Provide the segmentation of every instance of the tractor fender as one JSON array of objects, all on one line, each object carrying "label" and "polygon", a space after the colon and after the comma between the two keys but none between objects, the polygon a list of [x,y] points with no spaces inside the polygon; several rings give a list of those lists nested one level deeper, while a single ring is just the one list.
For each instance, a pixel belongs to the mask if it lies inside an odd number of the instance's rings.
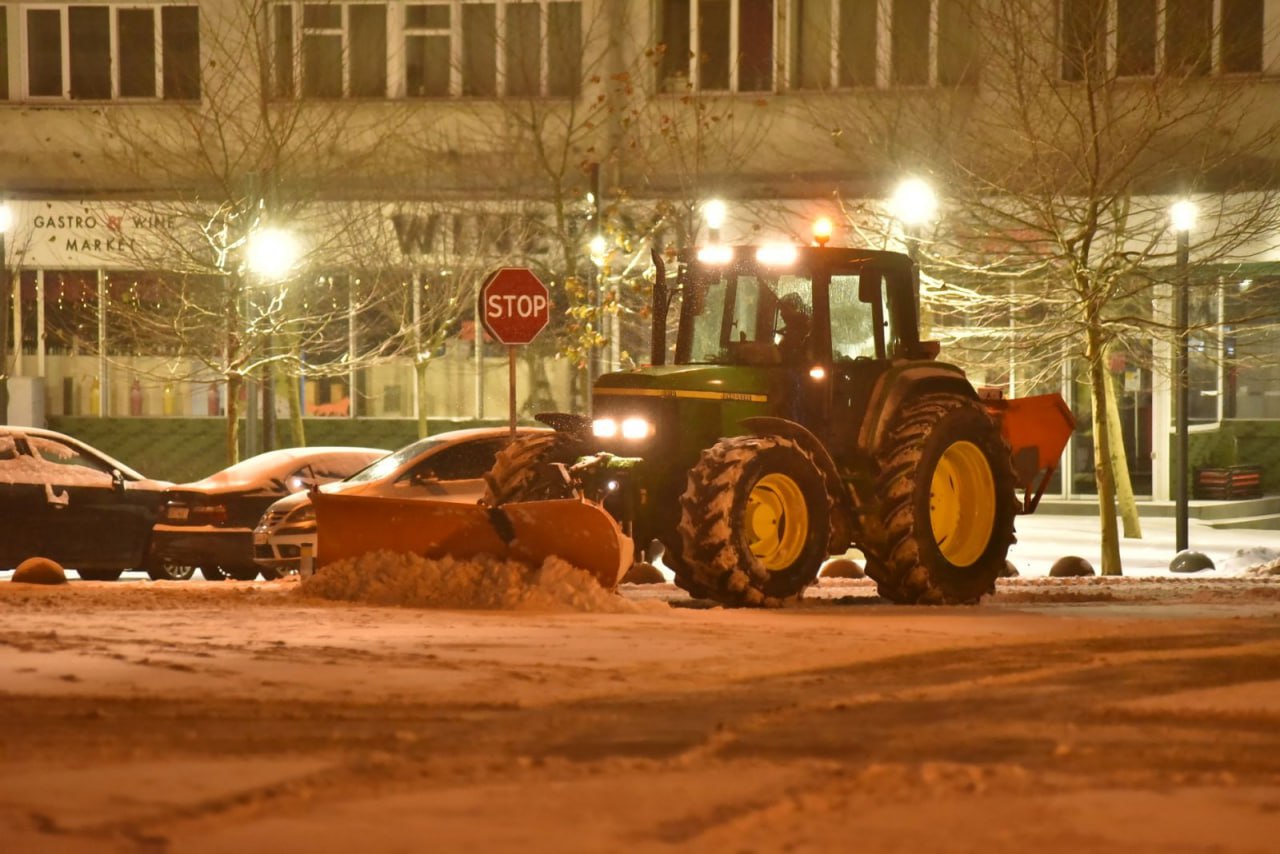
[{"label": "tractor fender", "polygon": [[944,391],[978,400],[978,395],[961,368],[949,364],[929,361],[907,363],[899,367],[892,367],[878,378],[870,396],[859,434],[858,447],[873,454],[879,451],[896,413],[900,411],[906,402],[919,395]]},{"label": "tractor fender", "polygon": [[576,413],[558,412],[540,412],[535,414],[535,419],[558,432],[585,437],[591,435],[592,419],[588,416]]},{"label": "tractor fender", "polygon": [[776,435],[793,441],[811,455],[820,470],[828,494],[833,502],[829,554],[841,554],[848,549],[852,541],[852,531],[856,514],[852,499],[827,448],[818,437],[802,425],[788,419],[771,416],[754,416],[742,420],[740,424],[751,435],[765,436]]}]

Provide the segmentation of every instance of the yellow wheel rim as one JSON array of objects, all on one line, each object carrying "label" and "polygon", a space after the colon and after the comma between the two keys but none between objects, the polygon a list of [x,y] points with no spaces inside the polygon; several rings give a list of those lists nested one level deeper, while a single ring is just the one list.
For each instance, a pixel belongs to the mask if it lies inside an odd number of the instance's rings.
[{"label": "yellow wheel rim", "polygon": [[761,478],[753,487],[748,497],[746,512],[746,528],[749,549],[769,572],[787,569],[798,560],[803,552],[809,526],[808,509],[801,490],[795,481],[783,474],[773,473]]},{"label": "yellow wheel rim", "polygon": [[961,440],[947,448],[935,468],[931,482],[929,516],[933,536],[944,558],[956,566],[970,566],[981,557],[991,539],[994,527],[996,502],[994,478],[986,455],[973,443]]}]

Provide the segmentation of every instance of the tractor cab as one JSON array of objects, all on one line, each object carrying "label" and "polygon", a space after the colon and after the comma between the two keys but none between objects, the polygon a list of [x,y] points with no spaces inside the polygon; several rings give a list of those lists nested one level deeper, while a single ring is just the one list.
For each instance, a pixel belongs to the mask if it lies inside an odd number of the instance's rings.
[{"label": "tractor cab", "polygon": [[[893,252],[812,246],[711,246],[679,253],[675,295],[679,295],[679,321],[673,360],[676,365],[738,366],[764,370],[773,375],[773,414],[799,422],[825,440],[843,444],[855,442],[860,414],[878,377],[895,361],[932,358],[938,352],[934,343],[919,341],[916,270],[908,256]],[[667,354],[666,341],[655,341],[655,365]],[[661,302],[654,314],[666,315]],[[655,326],[655,339],[666,329]]]}]

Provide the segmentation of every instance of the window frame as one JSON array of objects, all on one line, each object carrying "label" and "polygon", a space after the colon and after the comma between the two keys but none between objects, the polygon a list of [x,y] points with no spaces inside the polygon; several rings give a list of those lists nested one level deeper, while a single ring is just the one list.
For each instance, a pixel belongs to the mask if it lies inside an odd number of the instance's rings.
[{"label": "window frame", "polygon": [[[19,52],[17,86],[18,91],[14,91],[14,79],[9,80],[8,100],[46,104],[69,103],[190,103],[203,99],[203,89],[198,80],[196,97],[179,97],[165,92],[166,72],[164,14],[168,8],[191,9],[196,16],[197,35],[200,27],[199,7],[191,4],[169,3],[58,3],[36,2],[15,5],[17,37],[15,41]],[[71,9],[104,9],[107,13],[107,70],[110,90],[106,97],[79,97],[73,92]],[[123,12],[149,14],[151,21],[152,78],[153,94],[122,94],[122,79],[126,66],[122,59],[120,16]],[[58,73],[59,93],[33,94],[32,62],[35,58],[30,46],[30,16],[32,12],[57,13],[60,57]],[[195,65],[200,70],[200,43],[197,37]]]},{"label": "window frame", "polygon": [[[581,0],[424,0],[420,2],[387,2],[383,0],[335,0],[328,4],[342,8],[342,92],[336,99],[395,100],[539,98],[577,98],[583,89],[580,66],[571,93],[553,93],[552,6],[563,5],[573,7],[578,24],[573,35],[579,42],[578,53],[586,47],[582,42],[584,8]],[[273,67],[272,80],[273,97],[307,100],[335,100],[330,96],[302,95],[306,83],[303,73],[303,41],[309,31],[321,29],[303,26],[303,11],[307,0],[281,0],[271,3],[271,22]],[[383,95],[352,95],[351,28],[350,8],[357,5],[382,7],[386,13],[385,52],[386,73]],[[507,41],[507,6],[537,7],[539,32],[537,92],[512,94],[508,74]],[[491,91],[469,93],[464,69],[464,8],[493,7],[495,43],[492,65],[495,81]],[[409,92],[410,39],[443,39],[447,41],[448,63],[448,82],[446,94]],[[410,6],[436,6],[448,9],[448,26],[409,25]],[[278,9],[288,8],[290,69],[284,76],[279,68],[281,39]],[[339,28],[323,28],[325,35],[339,34]]]},{"label": "window frame", "polygon": [[[703,85],[703,63],[699,62],[699,56],[707,52],[701,48],[703,25],[700,7],[703,0],[688,0],[688,19],[682,31],[687,37],[689,55],[683,67],[682,78],[677,65],[658,67],[659,92],[679,95],[686,91],[684,87],[670,88],[683,80],[691,91],[715,93],[757,95],[778,92],[783,76],[780,61],[779,50],[785,51],[790,39],[787,26],[779,23],[779,5],[789,6],[789,0],[766,0],[770,6],[770,79],[766,88],[742,89],[742,65],[740,61],[742,32],[742,4],[753,0],[720,0],[729,5],[727,57],[728,86],[724,88],[708,88]],[[666,16],[669,2],[654,4],[658,22],[655,32],[661,39],[669,22]]]},{"label": "window frame", "polygon": [[[1258,58],[1258,68],[1228,70],[1226,58],[1228,30],[1225,24],[1224,0],[1207,0],[1210,7],[1206,33],[1208,53],[1203,69],[1169,67],[1172,60],[1177,55],[1169,39],[1170,7],[1181,0],[1152,0],[1155,7],[1152,33],[1144,43],[1153,45],[1154,56],[1152,69],[1121,73],[1119,26],[1120,6],[1126,0],[1101,0],[1105,8],[1105,19],[1102,26],[1103,48],[1103,61],[1099,69],[1107,79],[1131,80],[1148,79],[1170,75],[1201,79],[1230,76],[1267,76],[1275,73],[1267,64],[1268,3],[1264,0],[1253,0],[1259,5],[1263,27],[1258,36],[1262,48],[1256,52],[1249,50],[1249,56]],[[1081,83],[1085,77],[1072,77],[1067,74],[1069,58],[1065,42],[1067,0],[1059,0],[1057,7],[1056,49],[1058,57],[1058,77],[1062,83]]]},{"label": "window frame", "polygon": [[[924,79],[903,82],[897,79],[899,53],[894,49],[895,19],[900,12],[896,0],[871,0],[863,13],[871,16],[873,24],[870,40],[870,78],[859,82],[852,62],[846,61],[842,41],[846,14],[858,15],[851,7],[842,9],[842,0],[829,0],[825,33],[814,32],[821,41],[817,48],[828,53],[825,78],[820,86],[807,85],[801,80],[800,55],[805,49],[801,0],[787,0],[786,88],[790,91],[808,91],[907,88],[961,88],[977,85],[979,55],[977,30],[971,26],[957,27],[955,35],[970,42],[962,49],[967,55],[964,71],[949,80],[948,63],[944,61],[944,45],[951,34],[944,33],[944,20],[958,20],[953,14],[963,15],[963,5],[952,0],[928,0]],[[953,3],[955,8],[943,9]]]}]

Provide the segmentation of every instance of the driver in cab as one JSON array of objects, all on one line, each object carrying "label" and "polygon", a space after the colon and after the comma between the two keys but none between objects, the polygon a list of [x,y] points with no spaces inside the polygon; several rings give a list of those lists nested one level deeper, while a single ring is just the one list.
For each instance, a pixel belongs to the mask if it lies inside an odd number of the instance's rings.
[{"label": "driver in cab", "polygon": [[782,363],[786,365],[799,365],[807,359],[812,324],[810,310],[799,293],[790,293],[781,297],[778,303],[779,320],[778,345]]}]

